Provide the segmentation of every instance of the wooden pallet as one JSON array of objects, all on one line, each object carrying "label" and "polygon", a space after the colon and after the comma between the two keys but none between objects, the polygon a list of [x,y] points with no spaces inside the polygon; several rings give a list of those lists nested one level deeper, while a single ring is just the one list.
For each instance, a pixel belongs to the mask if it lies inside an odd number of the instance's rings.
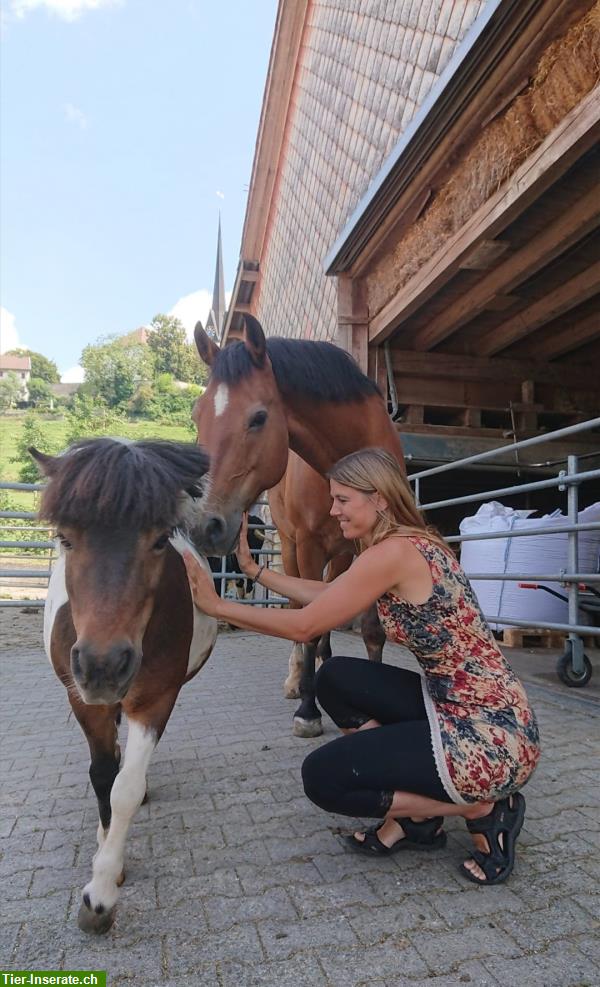
[{"label": "wooden pallet", "polygon": [[[532,627],[531,628],[511,627],[499,632],[500,641],[506,647],[526,648],[531,647],[563,648],[567,634],[562,632]],[[584,647],[594,647],[598,634],[591,633],[583,636]]]}]

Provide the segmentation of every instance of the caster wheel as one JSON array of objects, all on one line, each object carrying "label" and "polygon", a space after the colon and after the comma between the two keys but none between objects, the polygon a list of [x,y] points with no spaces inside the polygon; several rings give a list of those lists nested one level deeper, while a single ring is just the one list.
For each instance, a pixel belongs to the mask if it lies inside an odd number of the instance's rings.
[{"label": "caster wheel", "polygon": [[584,668],[582,673],[578,674],[574,673],[572,655],[569,648],[560,658],[557,663],[557,674],[559,678],[566,686],[574,688],[580,688],[586,686],[590,680],[592,675],[592,665],[587,655],[583,655]]}]

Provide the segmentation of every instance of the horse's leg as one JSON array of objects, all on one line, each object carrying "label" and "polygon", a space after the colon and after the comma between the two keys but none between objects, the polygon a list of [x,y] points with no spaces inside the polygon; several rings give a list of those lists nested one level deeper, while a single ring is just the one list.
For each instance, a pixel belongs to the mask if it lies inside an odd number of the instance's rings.
[{"label": "horse's leg", "polygon": [[370,608],[363,613],[361,619],[361,632],[367,651],[368,657],[370,661],[381,662],[383,649],[386,640],[385,633],[379,619],[376,604],[373,604]]},{"label": "horse's leg", "polygon": [[[306,738],[316,737],[323,733],[321,715],[315,700],[315,661],[319,637],[303,645],[303,663],[300,681],[300,693],[301,703],[294,715],[293,732],[295,736]],[[302,578],[319,580],[323,578],[323,572],[326,561],[325,553],[321,545],[312,538],[308,537],[298,541],[297,549],[298,565]]]},{"label": "horse's leg", "polygon": [[132,820],[143,800],[146,790],[146,774],[152,754],[167,722],[177,694],[168,693],[152,708],[134,716],[128,716],[129,729],[122,767],[113,784],[110,796],[111,819],[108,831],[94,858],[92,880],[85,886],[78,918],[79,927],[84,931],[102,933],[107,931],[113,923],[118,890],[123,878],[124,851],[127,834]]},{"label": "horse's leg", "polygon": [[[288,675],[284,683],[284,698],[296,699],[300,698],[300,691],[299,687],[303,664],[303,647],[299,642],[294,642],[289,661]],[[298,568],[295,542],[281,531],[280,538],[283,568],[286,575],[299,577],[300,573]],[[296,604],[290,602],[290,608],[297,608]]]}]

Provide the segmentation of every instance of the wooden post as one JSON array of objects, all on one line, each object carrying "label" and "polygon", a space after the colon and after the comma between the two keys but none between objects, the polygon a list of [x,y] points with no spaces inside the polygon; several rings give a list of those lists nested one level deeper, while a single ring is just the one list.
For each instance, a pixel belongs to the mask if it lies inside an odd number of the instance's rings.
[{"label": "wooden post", "polygon": [[366,289],[364,281],[344,275],[340,275],[337,280],[338,290],[338,336],[340,344],[354,357],[363,372],[367,375],[369,362],[368,345],[368,308],[366,298]]}]

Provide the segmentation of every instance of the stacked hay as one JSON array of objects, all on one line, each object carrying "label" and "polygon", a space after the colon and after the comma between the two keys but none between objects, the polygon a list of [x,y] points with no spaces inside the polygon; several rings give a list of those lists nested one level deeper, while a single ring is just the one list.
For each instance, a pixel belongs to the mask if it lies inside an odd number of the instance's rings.
[{"label": "stacked hay", "polygon": [[600,79],[600,0],[561,38],[550,45],[537,64],[528,86],[499,117],[493,120],[459,161],[451,177],[433,198],[427,209],[391,252],[383,257],[373,276],[368,278],[369,308],[372,315],[376,314],[394,293],[400,290],[489,197],[497,190],[573,108],[593,89]]}]

